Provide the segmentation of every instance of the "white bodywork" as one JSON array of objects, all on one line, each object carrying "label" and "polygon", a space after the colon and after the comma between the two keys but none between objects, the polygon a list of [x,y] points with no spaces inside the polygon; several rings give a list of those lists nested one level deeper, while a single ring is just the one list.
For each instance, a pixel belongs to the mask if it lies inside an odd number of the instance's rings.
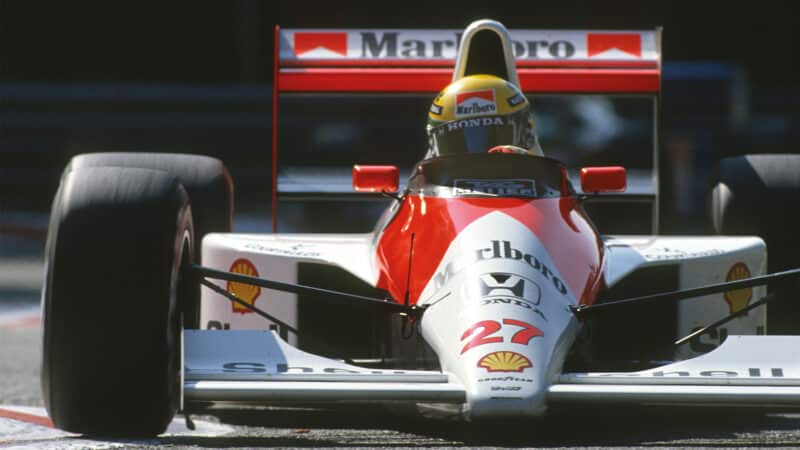
[{"label": "white bodywork", "polygon": [[[619,402],[718,404],[728,402],[758,404],[763,400],[782,404],[800,395],[798,362],[788,358],[791,346],[800,344],[800,338],[759,337],[752,341],[737,337],[735,348],[749,350],[717,352],[653,370],[632,374],[562,374],[562,364],[581,327],[569,307],[577,304],[575,294],[568,289],[546,247],[530,229],[502,212],[492,212],[470,224],[454,239],[422,293],[418,304],[427,306],[419,327],[422,335],[437,355],[443,372],[384,371],[361,368],[309,354],[274,339],[270,333],[245,334],[223,331],[195,331],[187,338],[185,395],[188,401],[233,402],[391,400],[461,404],[465,416],[471,418],[543,415],[551,403],[583,400],[610,401],[609,393]],[[288,282],[297,282],[297,264],[305,262],[338,266],[370,285],[376,284],[378,271],[373,235],[269,235],[211,234],[203,242],[203,259],[209,267],[227,271],[240,258],[251,261],[261,277]],[[606,237],[605,277],[610,286],[642,267],[679,263],[679,289],[723,282],[732,265],[745,263],[753,276],[763,274],[766,263],[764,244],[759,238],[641,237]],[[729,314],[731,308],[720,293],[707,298],[682,301],[677,313],[677,338]],[[230,301],[206,288],[202,292],[202,323],[222,323],[230,329],[268,329],[269,323],[258,315],[233,312]],[[296,295],[264,289],[254,305],[297,327]],[[766,313],[758,309],[725,325],[729,335],[763,333]],[[688,346],[674,355],[677,361],[697,355]],[[771,351],[749,360],[757,345],[763,345]],[[777,379],[782,386],[765,387],[764,381]],[[651,375],[658,372],[679,374],[674,378]],[[751,295],[757,300],[764,292],[757,287]],[[507,279],[490,279],[497,274],[508,275]],[[675,382],[692,389],[675,388]],[[712,349],[719,342],[706,341]]]},{"label": "white bodywork", "polygon": [[[261,277],[286,282],[297,282],[297,264],[303,261],[338,266],[371,285],[375,285],[378,273],[374,250],[374,236],[370,234],[346,234],[302,235],[210,234],[203,241],[203,259],[207,266],[221,270],[229,270],[235,261],[243,258],[252,261]],[[748,267],[752,276],[763,275],[766,269],[766,251],[762,240],[754,237],[670,237],[614,236],[604,238],[607,259],[604,274],[607,285],[611,287],[636,270],[645,267],[670,264],[679,264],[679,289],[691,288],[725,281],[727,273],[734,264],[743,263]],[[208,289],[203,289],[201,300],[201,322],[204,328],[265,329],[269,323],[254,313],[235,312],[228,300]],[[676,336],[680,337],[729,314],[731,310],[722,293],[681,301],[678,305]],[[298,326],[296,296],[286,292],[262,290],[254,304],[294,327]],[[761,307],[725,325],[726,335],[765,333],[766,329],[766,307]],[[676,360],[698,355],[689,346],[677,347]],[[721,335],[702,337],[704,344],[715,346],[721,341]],[[765,296],[764,286],[753,288],[751,302]],[[421,297],[423,304],[434,300],[430,286]],[[289,343],[296,343],[295,336],[289,335]],[[226,282],[213,281],[224,289]]]},{"label": "white bodywork", "polygon": [[[766,248],[762,239],[755,237],[723,237],[717,236],[687,237],[612,236],[604,239],[608,261],[604,275],[608,287],[613,286],[637,269],[679,263],[677,289],[681,290],[725,282],[730,269],[738,264],[743,264],[752,276],[765,275],[767,264]],[[734,312],[723,294],[714,294],[680,301],[678,305],[676,337],[684,336]],[[702,336],[700,346],[707,351],[716,346],[723,340],[725,335],[766,334],[766,306],[762,306],[726,324],[712,335]],[[689,345],[676,347],[675,359],[684,359],[700,354]],[[766,295],[766,286],[752,287],[748,304],[758,300]]]},{"label": "white bodywork", "polygon": [[[430,305],[423,316],[421,327],[423,336],[436,352],[443,370],[454,375],[466,387],[468,400],[467,413],[472,417],[495,416],[501,411],[522,415],[542,415],[546,409],[546,391],[551,381],[561,370],[562,363],[578,331],[578,321],[568,308],[577,304],[574,294],[566,288],[544,244],[523,224],[501,212],[493,212],[468,225],[450,245],[436,272],[447,276],[432,279],[423,291],[421,305]],[[495,365],[480,362],[492,354],[499,356]],[[498,298],[512,299],[510,303],[484,301]],[[496,274],[504,274],[508,279],[491,279]],[[504,368],[499,360],[501,356],[509,360]],[[470,257],[477,254],[483,258],[476,261]]]},{"label": "white bodywork", "polygon": [[[234,262],[241,259],[249,261],[255,266],[258,276],[278,281],[297,283],[297,263],[310,262],[339,266],[371,285],[375,285],[377,274],[372,259],[372,234],[345,235],[267,235],[245,234],[210,234],[205,237],[203,243],[203,260],[207,266],[227,271],[231,269]],[[204,329],[265,329],[267,324],[260,316],[241,309],[235,310],[227,299],[204,288],[201,295],[201,323]],[[255,305],[294,327],[298,326],[296,294],[279,291],[262,290],[255,300]],[[212,280],[221,288],[226,289],[226,281]],[[290,334],[288,342],[296,344],[296,336]]]}]

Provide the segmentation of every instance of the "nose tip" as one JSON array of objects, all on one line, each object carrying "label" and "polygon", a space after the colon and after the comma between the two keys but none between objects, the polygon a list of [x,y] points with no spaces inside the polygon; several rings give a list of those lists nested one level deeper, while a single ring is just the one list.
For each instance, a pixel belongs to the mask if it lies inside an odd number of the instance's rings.
[{"label": "nose tip", "polygon": [[468,406],[465,412],[467,419],[471,421],[481,421],[503,419],[526,418],[534,418],[541,417],[546,413],[545,389],[523,396],[515,397],[508,395],[499,394],[496,396],[477,398],[468,402]]}]

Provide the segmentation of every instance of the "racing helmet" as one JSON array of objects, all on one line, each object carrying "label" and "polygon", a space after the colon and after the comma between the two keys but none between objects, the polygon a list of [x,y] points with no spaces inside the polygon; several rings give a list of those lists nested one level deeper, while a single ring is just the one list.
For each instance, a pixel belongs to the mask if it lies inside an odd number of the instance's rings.
[{"label": "racing helmet", "polygon": [[504,153],[524,153],[536,156],[543,156],[534,129],[534,122],[529,101],[517,86],[499,77],[481,74],[466,76],[450,84],[436,96],[430,108],[426,127],[429,143],[427,158],[442,156],[472,153],[484,153],[501,145]]}]

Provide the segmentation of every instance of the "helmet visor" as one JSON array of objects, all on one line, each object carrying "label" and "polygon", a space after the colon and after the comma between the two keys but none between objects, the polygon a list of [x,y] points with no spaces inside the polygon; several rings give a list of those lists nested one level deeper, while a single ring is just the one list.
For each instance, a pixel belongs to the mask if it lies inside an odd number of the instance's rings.
[{"label": "helmet visor", "polygon": [[528,148],[528,137],[530,130],[527,109],[513,114],[504,116],[484,116],[451,121],[431,129],[430,134],[433,147],[439,156],[473,153],[486,153],[490,148],[500,145],[513,145]]}]

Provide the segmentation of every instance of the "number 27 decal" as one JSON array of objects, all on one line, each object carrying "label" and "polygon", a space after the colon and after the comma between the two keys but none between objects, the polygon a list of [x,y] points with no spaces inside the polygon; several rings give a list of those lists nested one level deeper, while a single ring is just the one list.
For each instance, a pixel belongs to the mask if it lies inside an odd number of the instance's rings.
[{"label": "number 27 decal", "polygon": [[464,332],[461,337],[461,341],[468,340],[461,350],[461,354],[474,347],[486,344],[504,342],[503,336],[491,336],[501,330],[504,324],[522,328],[512,336],[510,341],[517,344],[528,345],[531,339],[535,337],[543,336],[544,334],[541,330],[534,326],[525,322],[513,319],[503,319],[502,323],[492,320],[485,320],[476,323]]}]

